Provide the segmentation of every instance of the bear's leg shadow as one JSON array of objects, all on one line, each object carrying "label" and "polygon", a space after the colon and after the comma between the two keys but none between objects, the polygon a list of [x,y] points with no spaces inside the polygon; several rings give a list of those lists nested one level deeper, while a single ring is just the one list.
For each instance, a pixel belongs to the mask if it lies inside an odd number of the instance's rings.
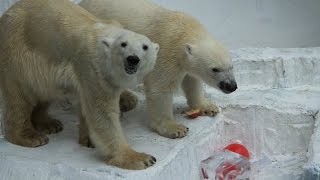
[{"label": "bear's leg shadow", "polygon": [[62,131],[63,127],[62,123],[59,120],[53,119],[48,115],[48,111],[50,104],[51,103],[46,102],[42,102],[37,104],[32,113],[32,122],[35,129],[44,134],[48,134],[57,133],[61,131]]}]

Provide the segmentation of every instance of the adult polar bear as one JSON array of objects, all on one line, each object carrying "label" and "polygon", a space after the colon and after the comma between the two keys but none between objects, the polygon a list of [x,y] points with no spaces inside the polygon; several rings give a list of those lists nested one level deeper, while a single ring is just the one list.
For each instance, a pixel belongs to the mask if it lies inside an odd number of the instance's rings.
[{"label": "adult polar bear", "polygon": [[62,130],[62,124],[58,121],[48,117],[47,111],[50,101],[63,95],[65,89],[75,91],[80,100],[82,114],[88,126],[91,139],[106,158],[106,163],[128,169],[142,169],[152,165],[155,161],[154,157],[143,153],[139,153],[131,149],[122,131],[119,119],[119,98],[122,91],[130,85],[136,85],[153,67],[155,63],[159,46],[144,36],[115,26],[106,24],[82,8],[67,0],[21,0],[11,7],[0,19],[0,85],[5,104],[4,121],[4,128],[5,138],[12,143],[28,147],[36,147],[48,143],[47,133],[54,133]]},{"label": "adult polar bear", "polygon": [[146,76],[144,85],[146,95],[148,112],[151,118],[150,127],[163,136],[171,138],[184,137],[188,131],[187,127],[175,123],[173,119],[173,113],[172,102],[173,94],[181,83],[187,99],[189,107],[195,109],[200,109],[202,115],[214,115],[218,112],[218,108],[204,97],[204,93],[202,80],[211,86],[219,89],[226,93],[231,93],[237,89],[237,85],[235,81],[232,69],[232,64],[227,51],[208,33],[200,23],[191,17],[183,13],[168,10],[146,0],[82,0],[79,5],[86,9],[93,14],[100,18],[110,18],[119,22],[127,29],[143,34],[147,36],[160,45],[160,49],[154,70]]}]

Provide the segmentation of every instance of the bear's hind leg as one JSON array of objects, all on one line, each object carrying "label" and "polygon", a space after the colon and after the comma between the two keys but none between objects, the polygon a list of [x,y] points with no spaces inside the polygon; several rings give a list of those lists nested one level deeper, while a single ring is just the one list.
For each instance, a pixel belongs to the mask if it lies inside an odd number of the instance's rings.
[{"label": "bear's hind leg", "polygon": [[57,133],[63,130],[63,126],[61,122],[48,116],[48,109],[50,105],[48,102],[41,102],[43,103],[38,103],[36,107],[34,109],[32,113],[32,123],[36,130],[44,134],[48,134]]},{"label": "bear's hind leg", "polygon": [[19,88],[19,86],[15,85],[11,82],[2,87],[2,93],[5,105],[4,120],[4,130],[5,138],[10,142],[21,146],[30,147],[36,147],[44,145],[48,143],[48,137],[42,134],[35,130],[32,124],[31,120],[31,116],[33,108],[32,104],[28,102],[28,98],[25,95]]}]

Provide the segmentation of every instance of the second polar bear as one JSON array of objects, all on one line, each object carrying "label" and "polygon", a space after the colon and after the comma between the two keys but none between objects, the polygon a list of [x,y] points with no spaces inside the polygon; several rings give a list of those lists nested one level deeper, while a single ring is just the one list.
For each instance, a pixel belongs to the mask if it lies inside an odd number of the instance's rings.
[{"label": "second polar bear", "polygon": [[202,115],[215,115],[218,111],[217,106],[205,98],[202,81],[213,87],[219,89],[225,93],[231,93],[237,89],[237,85],[233,73],[233,68],[231,60],[227,51],[218,41],[214,39],[202,25],[196,20],[185,13],[168,10],[147,0],[81,0],[80,5],[95,15],[100,18],[110,18],[119,22],[126,28],[139,33],[144,34],[159,44],[161,48],[159,52],[157,62],[153,71],[147,76],[144,81],[148,112],[151,119],[150,124],[151,128],[163,136],[173,138],[184,137],[189,129],[186,126],[174,123],[172,102],[173,100],[173,93],[182,85],[189,107],[193,109],[200,109]]},{"label": "second polar bear", "polygon": [[5,106],[4,117],[4,135],[9,142],[26,147],[36,147],[48,143],[47,134],[58,132],[62,130],[62,124],[57,120],[51,119],[47,112],[50,102],[65,95],[65,89],[75,93],[80,100],[81,112],[88,127],[90,137],[105,158],[106,163],[128,169],[143,169],[149,167],[156,161],[153,156],[135,151],[130,147],[122,130],[119,118],[120,114],[119,101],[121,92],[130,86],[135,85],[153,68],[158,53],[159,45],[150,41],[147,37],[115,26],[106,24],[82,8],[68,0],[21,0],[4,13],[0,20],[0,85]]}]

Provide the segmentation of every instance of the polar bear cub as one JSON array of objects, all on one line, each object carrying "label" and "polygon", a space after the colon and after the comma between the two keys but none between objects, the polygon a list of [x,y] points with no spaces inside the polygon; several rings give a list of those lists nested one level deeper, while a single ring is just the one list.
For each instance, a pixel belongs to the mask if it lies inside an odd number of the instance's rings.
[{"label": "polar bear cub", "polygon": [[80,7],[67,0],[21,0],[11,7],[0,19],[0,86],[5,105],[4,118],[4,131],[5,137],[9,142],[26,147],[36,147],[48,143],[48,138],[46,134],[55,133],[62,130],[62,124],[57,120],[51,119],[46,112],[52,99],[61,98],[65,90],[74,92],[80,100],[81,111],[89,130],[90,137],[105,158],[107,164],[129,169],[143,169],[154,164],[156,160],[153,156],[135,151],[131,149],[122,131],[119,119],[119,98],[122,91],[130,86],[135,85],[142,80],[145,75],[151,71],[156,61],[159,45],[150,41],[147,37],[115,26],[106,24]]},{"label": "polar bear cub", "polygon": [[188,128],[174,121],[172,104],[174,92],[181,86],[185,93],[189,107],[193,109],[199,109],[202,115],[214,116],[218,111],[218,107],[212,102],[205,98],[203,86],[203,82],[226,93],[234,92],[237,88],[237,84],[234,77],[232,63],[227,50],[195,19],[185,13],[169,10],[153,3],[149,0],[82,0],[79,5],[86,9],[93,14],[100,18],[110,18],[119,22],[127,29],[146,35],[161,46],[157,61],[154,70],[148,74],[144,81],[148,112],[150,117],[150,125],[153,130],[163,136],[171,138],[179,138],[183,137],[187,134]]}]

